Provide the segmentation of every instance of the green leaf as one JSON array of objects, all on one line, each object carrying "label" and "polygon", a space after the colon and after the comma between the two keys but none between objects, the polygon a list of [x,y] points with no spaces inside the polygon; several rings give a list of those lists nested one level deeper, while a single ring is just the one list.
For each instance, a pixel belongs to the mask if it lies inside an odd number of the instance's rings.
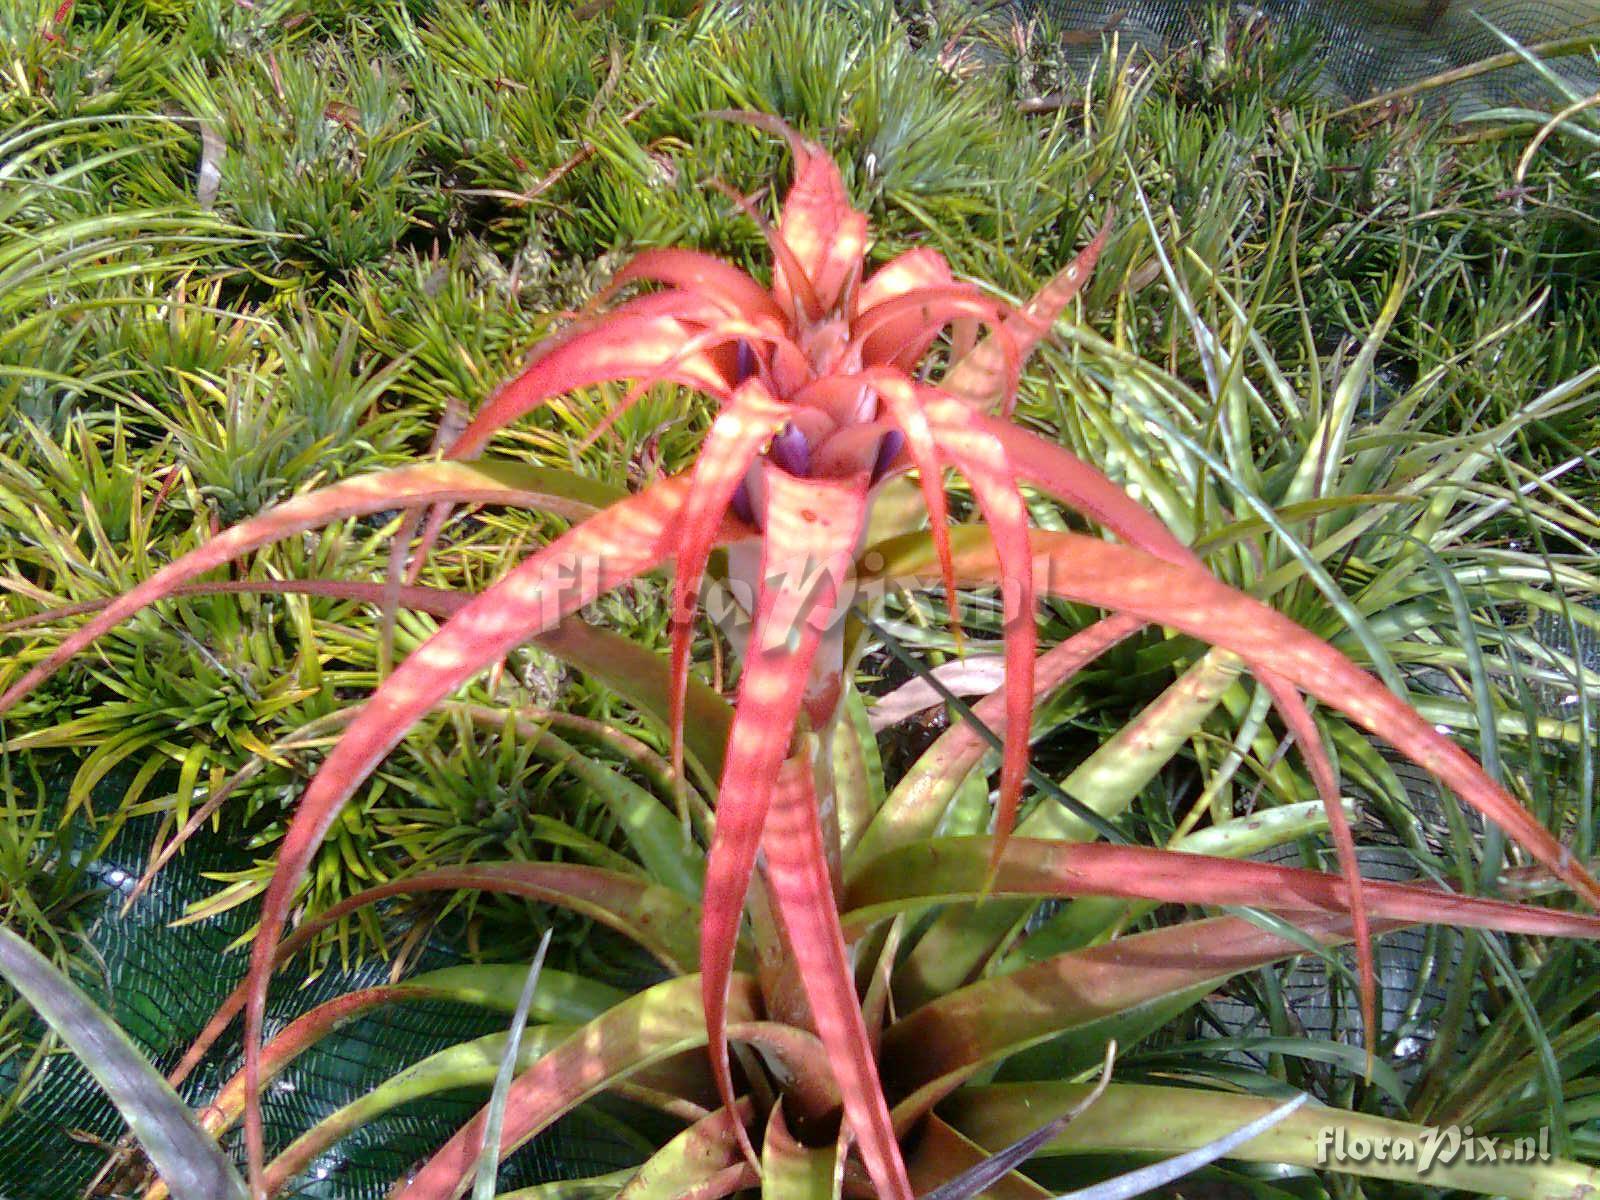
[{"label": "green leaf", "polygon": [[[665,982],[634,996],[575,1032],[515,1080],[508,1095],[505,1128],[500,1149],[506,1155],[561,1115],[638,1069],[707,1043],[706,1022],[700,999],[700,979],[693,975]],[[396,1196],[394,1200],[450,1200],[464,1187],[475,1166],[483,1136],[484,1114],[480,1112],[419,1170]],[[736,973],[729,982],[728,1005],[730,1024],[754,1020],[758,998],[753,979]]]},{"label": "green leaf", "polygon": [[[318,1157],[344,1137],[363,1128],[402,1105],[454,1089],[480,1089],[493,1084],[502,1065],[511,1059],[509,1034],[498,1033],[451,1046],[413,1064],[327,1116],[302,1133],[267,1166],[266,1181],[270,1192],[286,1187]],[[514,1055],[517,1069],[526,1070],[573,1032],[571,1025],[539,1025],[529,1030]]]},{"label": "green leaf", "polygon": [[[933,1113],[924,1119],[921,1133],[907,1159],[908,1173],[920,1196],[931,1191],[993,1159],[989,1153]],[[1049,1193],[1022,1174],[1012,1172],[990,1183],[978,1197],[989,1200],[1047,1200]]]},{"label": "green leaf", "polygon": [[178,1195],[246,1200],[245,1185],[215,1141],[206,1133],[195,1116],[116,1024],[61,972],[12,931],[0,927],[0,973],[65,1042],[111,1098],[156,1171]]},{"label": "green leaf", "polygon": [[1309,1095],[1302,1094],[1191,1151],[1127,1173],[1095,1185],[1061,1195],[1055,1200],[1129,1200],[1172,1182],[1232,1152],[1239,1147],[1280,1124],[1309,1100]]},{"label": "green leaf", "polygon": [[[945,733],[922,755],[892,791],[846,863],[846,877],[891,848],[933,834],[960,785],[982,759],[990,744],[975,723],[988,727],[1004,720],[1004,696],[997,693],[972,706],[975,721],[958,724]],[[1035,668],[1036,699],[1063,685],[1089,662],[1139,629],[1140,621],[1114,618],[1093,625],[1042,655]],[[909,542],[883,543],[892,551],[926,543],[926,535],[911,535]]]},{"label": "green leaf", "polygon": [[[1236,681],[1242,665],[1234,655],[1214,650],[1206,653],[1151,703],[1102,744],[1061,783],[1061,790],[1108,821],[1121,814],[1153,777],[1174,757],[1214,709],[1225,691]],[[1027,916],[1030,904],[998,903],[941,915],[907,959],[902,990],[914,980],[915,991],[901,993],[926,998],[946,992],[972,976]],[[1080,841],[1093,839],[1099,831],[1059,804],[1042,803],[1018,828],[1019,835]]]},{"label": "green leaf", "polygon": [[[292,1061],[346,1024],[385,1005],[438,1000],[514,1013],[526,973],[519,965],[490,964],[446,968],[416,976],[411,980],[349,992],[316,1006],[289,1023],[262,1048],[261,1077],[263,1085],[285,1069]],[[530,1004],[538,1020],[568,1026],[593,1019],[622,999],[622,994],[587,978],[556,971],[543,972]],[[241,1069],[222,1086],[202,1114],[202,1126],[216,1134],[230,1127],[247,1108],[248,1073]],[[242,1005],[242,986],[212,1021],[171,1078],[180,1082],[204,1054],[205,1050]]]},{"label": "green leaf", "polygon": [[[1409,1162],[1369,1155],[1364,1161],[1331,1161],[1339,1131],[1347,1148],[1363,1138],[1370,1149],[1382,1138],[1387,1146],[1406,1146],[1414,1156],[1434,1141],[1435,1133],[1423,1126],[1309,1105],[1290,1115],[1283,1123],[1229,1152],[1231,1157],[1247,1161],[1332,1169],[1365,1177],[1425,1185],[1431,1191],[1455,1189],[1535,1200],[1571,1200],[1600,1188],[1600,1171],[1561,1159],[1526,1163],[1470,1161],[1464,1153],[1447,1162],[1441,1153],[1425,1172],[1416,1156]],[[1249,1096],[1171,1087],[1113,1083],[1099,1102],[1039,1152],[1043,1155],[1110,1153],[1162,1154],[1203,1145],[1244,1121],[1274,1110],[1274,1101]],[[946,1104],[950,1122],[982,1145],[1001,1145],[1077,1102],[1089,1085],[1040,1083],[1003,1085],[962,1090]]]},{"label": "green leaf", "polygon": [[633,1169],[624,1169],[609,1174],[574,1180],[556,1180],[500,1194],[499,1200],[613,1200],[634,1175]]},{"label": "green leaf", "polygon": [[837,1200],[838,1190],[835,1175],[836,1147],[809,1149],[796,1142],[787,1127],[780,1104],[769,1116],[762,1154],[762,1171],[761,1192],[763,1200]]},{"label": "green leaf", "polygon": [[554,929],[547,928],[541,940],[516,1005],[507,1039],[495,1077],[494,1087],[487,1113],[484,1137],[473,1188],[473,1200],[494,1200],[499,1162],[499,1145],[502,1131],[507,1090],[518,1065],[524,1030]]},{"label": "green leaf", "polygon": [[732,1175],[750,1186],[755,1182],[755,1172],[744,1159],[733,1127],[735,1122],[747,1123],[752,1117],[752,1103],[746,1098],[740,1100],[732,1111],[722,1107],[698,1121],[676,1136],[639,1168],[637,1173],[616,1195],[616,1200],[679,1200],[705,1183]]},{"label": "green leaf", "polygon": [[[917,1008],[887,1029],[882,1046],[882,1068],[889,1083],[898,1088],[897,1121],[926,1109],[981,1069],[1056,1037],[1065,1039],[1060,1052],[1052,1057],[1053,1069],[1079,1069],[1095,1061],[1108,1037],[1130,1045],[1229,977],[1303,952],[1301,940],[1272,933],[1242,918],[1226,917],[1195,921],[1125,937],[1105,945],[1061,955],[1005,975],[975,983]],[[1314,943],[1337,945],[1350,937],[1348,917],[1298,915],[1298,931]],[[1374,923],[1380,933],[1404,923],[1380,920]]]}]

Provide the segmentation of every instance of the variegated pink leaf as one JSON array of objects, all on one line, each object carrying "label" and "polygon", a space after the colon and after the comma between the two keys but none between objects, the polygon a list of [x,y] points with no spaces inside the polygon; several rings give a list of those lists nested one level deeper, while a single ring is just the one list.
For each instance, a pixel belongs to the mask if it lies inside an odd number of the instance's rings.
[{"label": "variegated pink leaf", "polygon": [[[837,618],[835,610],[865,522],[867,503],[865,479],[848,482],[796,478],[769,463],[762,578],[718,799],[716,828],[707,865],[701,950],[702,989],[713,1068],[725,1106],[735,1100],[726,1049],[724,999],[748,885],[773,790],[793,739],[817,647]],[[755,1161],[754,1147],[745,1146],[750,1158]]]},{"label": "variegated pink leaf", "polygon": [[[982,837],[930,838],[901,847],[860,868],[845,893],[843,925],[849,938],[861,938],[874,923],[927,904],[970,902],[985,896],[1020,898],[1101,896],[1173,904],[1257,907],[1292,917],[1347,914],[1348,896],[1340,878],[1320,871],[1145,847],[1026,838],[1011,838],[999,856],[999,865],[991,877],[988,864],[994,856],[994,839]],[[1430,884],[1409,884],[1366,880],[1372,915],[1385,920],[1444,924],[1536,936],[1600,940],[1600,916],[1461,895]]]},{"label": "variegated pink leaf", "polygon": [[983,411],[1001,404],[1008,413],[1014,400],[1016,381],[1009,370],[1009,354],[1024,362],[1086,282],[1104,247],[1111,226],[1109,217],[1091,242],[1020,310],[1010,318],[1005,327],[1010,339],[1009,346],[992,337],[978,344],[971,352],[956,363],[939,381],[940,388]]},{"label": "variegated pink leaf", "polygon": [[[1233,652],[1253,666],[1268,669],[1390,743],[1418,765],[1432,772],[1593,905],[1600,904],[1600,884],[1512,797],[1490,779],[1470,757],[1370,674],[1284,615],[1203,572],[1171,564],[1134,549],[1075,534],[1035,530],[1032,537],[1036,586],[1062,598],[1126,613],[1151,623],[1169,626]],[[990,538],[984,530],[952,531],[957,578],[976,583],[993,581],[997,573]],[[885,561],[876,573],[903,579],[933,563],[917,564],[879,547]]]},{"label": "variegated pink leaf", "polygon": [[244,1048],[250,1101],[246,1116],[246,1142],[253,1189],[259,1185],[264,1146],[258,1100],[260,1038],[275,946],[304,873],[345,801],[421,717],[446,695],[536,633],[549,628],[603,593],[663,563],[676,549],[676,523],[689,483],[681,478],[662,481],[648,491],[615,504],[540,550],[460,611],[395,671],[369,700],[312,779],[285,834],[274,874],[264,897],[258,934],[252,948]]},{"label": "variegated pink leaf", "polygon": [[752,380],[742,384],[714,422],[693,468],[693,484],[680,519],[682,527],[674,586],[670,679],[672,760],[675,771],[682,771],[684,700],[687,687],[694,618],[705,567],[733,494],[762,446],[787,420],[789,409],[773,400],[761,383]]},{"label": "variegated pink leaf", "polygon": [[599,299],[603,300],[618,288],[635,281],[652,281],[689,293],[713,298],[728,315],[759,322],[765,320],[781,327],[784,315],[769,293],[751,277],[724,261],[704,253],[683,249],[665,248],[644,251],[636,256],[618,272]]},{"label": "variegated pink leaf", "polygon": [[857,293],[856,302],[857,313],[862,312],[898,296],[924,288],[948,285],[954,282],[948,263],[940,253],[927,247],[915,247],[901,253],[868,276]]},{"label": "variegated pink leaf", "polygon": [[799,756],[784,763],[762,841],[772,893],[795,955],[797,969],[842,1096],[851,1131],[881,1200],[912,1200],[912,1193],[880,1081],[834,904],[811,780],[812,764]]},{"label": "variegated pink leaf", "polygon": [[[702,327],[677,316],[617,311],[592,326],[575,333],[529,363],[522,373],[490,397],[447,451],[451,458],[463,459],[475,456],[486,446],[490,438],[513,421],[558,396],[599,383],[659,375],[723,400],[732,392],[732,382],[704,355],[682,358],[681,349]],[[641,299],[660,303],[675,299],[676,293],[658,293]]]}]

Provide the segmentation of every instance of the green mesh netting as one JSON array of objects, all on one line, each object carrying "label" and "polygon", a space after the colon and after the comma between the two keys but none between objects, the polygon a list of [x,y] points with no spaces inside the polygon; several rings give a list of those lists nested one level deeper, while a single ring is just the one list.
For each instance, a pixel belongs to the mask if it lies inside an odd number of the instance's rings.
[{"label": "green mesh netting", "polygon": [[[211,920],[175,928],[170,925],[192,901],[215,893],[219,885],[203,873],[240,869],[250,862],[224,835],[198,839],[159,876],[156,885],[124,917],[118,912],[143,867],[155,826],[153,820],[133,821],[88,870],[97,894],[85,918],[98,971],[78,978],[161,1070],[170,1070],[244,972],[245,954],[225,950],[253,922],[257,905],[247,903]],[[427,1002],[391,1006],[343,1027],[297,1061],[269,1087],[264,1107],[269,1153],[396,1072],[445,1046],[505,1029],[505,1016],[454,1004]],[[0,1200],[65,1200],[81,1196],[109,1155],[89,1139],[113,1144],[123,1132],[122,1120],[78,1060],[64,1051],[44,1062],[19,1110],[0,1127]],[[380,1200],[400,1176],[439,1146],[483,1105],[483,1092],[453,1092],[402,1107],[339,1142],[281,1195],[316,1200]],[[502,1190],[555,1179],[578,1178],[614,1171],[639,1161],[639,1154],[617,1130],[613,1115],[581,1109],[508,1159],[501,1171]],[[307,987],[290,967],[272,992],[268,1032],[324,1000],[387,980],[388,964],[374,961],[352,970],[331,969]],[[181,1090],[190,1103],[204,1102],[240,1065],[237,1026]],[[414,970],[430,970],[462,961],[446,941],[437,937],[420,957]],[[15,1090],[22,1064],[19,1055],[0,1063],[0,1098]],[[104,812],[129,780],[108,779],[98,791]],[[225,1142],[243,1160],[238,1132]],[[99,1196],[123,1194],[109,1186]]]},{"label": "green mesh netting", "polygon": [[[1509,51],[1494,28],[1525,46],[1600,36],[1600,0],[1253,0],[1236,0],[1229,11],[1240,19],[1263,18],[1270,31],[1305,30],[1315,35],[1321,67],[1319,86],[1335,101],[1350,102],[1384,93]],[[1158,56],[1205,37],[1214,0],[1018,0],[1023,13],[1047,13],[1067,31],[1115,32],[1123,45],[1135,44]],[[1514,102],[1525,104],[1554,98],[1552,88],[1531,66],[1514,65],[1430,90],[1424,96],[1458,118]],[[1580,93],[1600,91],[1600,70],[1592,54],[1580,51],[1550,56],[1547,65]],[[1066,49],[1087,64],[1099,53],[1098,38],[1088,38]]]}]

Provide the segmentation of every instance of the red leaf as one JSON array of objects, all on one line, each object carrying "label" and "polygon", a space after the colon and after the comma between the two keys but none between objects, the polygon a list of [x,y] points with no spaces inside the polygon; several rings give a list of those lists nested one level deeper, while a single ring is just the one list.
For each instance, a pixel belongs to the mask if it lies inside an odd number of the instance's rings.
[{"label": "red leaf", "polygon": [[[868,508],[864,478],[849,482],[795,478],[769,463],[761,583],[718,799],[716,827],[707,864],[701,946],[701,980],[713,1071],[724,1104],[731,1107],[734,1098],[725,1037],[725,993],[747,889],[772,793],[801,712],[806,682],[822,636],[835,621],[839,591],[849,572]],[[746,1142],[743,1148],[754,1163],[755,1149]]]},{"label": "red leaf", "polygon": [[708,114],[760,128],[787,139],[795,162],[794,177],[782,208],[777,235],[794,259],[786,263],[781,256],[774,273],[774,290],[792,314],[804,311],[813,321],[834,308],[850,287],[860,281],[867,235],[867,218],[852,207],[836,164],[822,147],[806,139],[777,117],[755,112],[720,111]]},{"label": "red leaf", "polygon": [[811,380],[787,398],[796,409],[814,409],[826,414],[837,427],[872,418],[874,410],[873,392],[864,374],[851,371],[846,373],[830,373]]},{"label": "red leaf", "polygon": [[959,629],[959,607],[949,540],[949,517],[943,477],[943,457],[923,407],[914,390],[905,380],[881,370],[868,373],[868,377],[906,439],[906,451],[918,473],[920,487],[928,513],[930,533],[939,559],[947,606],[954,631]]},{"label": "red leaf", "polygon": [[251,1101],[246,1115],[246,1142],[253,1189],[261,1178],[263,1135],[258,1101],[259,1047],[274,948],[305,871],[346,800],[419,718],[443,697],[515,647],[612,588],[658,565],[676,549],[676,522],[689,482],[677,477],[611,506],[531,556],[502,580],[478,596],[402,664],[364,706],[312,780],[285,835],[272,880],[264,897],[259,928],[252,950],[246,1011],[245,1054]]},{"label": "red leaf", "polygon": [[1376,973],[1364,889],[1354,837],[1340,800],[1337,778],[1312,716],[1294,687],[1270,670],[1256,668],[1256,673],[1292,733],[1326,811],[1337,857],[1349,892],[1348,903],[1360,983],[1359,996],[1369,1067],[1381,1033],[1377,1020]]},{"label": "red leaf", "polygon": [[[489,398],[447,453],[451,458],[469,458],[480,452],[495,432],[551,399],[596,383],[658,375],[725,400],[731,389],[730,381],[704,356],[681,357],[683,346],[701,330],[677,316],[630,312],[625,307],[607,315],[602,321],[565,339],[531,361],[524,371]],[[682,296],[678,293],[663,293],[642,298],[660,302]]]},{"label": "red leaf", "polygon": [[857,312],[864,312],[892,298],[924,288],[950,284],[954,282],[947,260],[936,251],[926,247],[917,247],[901,253],[874,272],[862,285],[856,297]]},{"label": "red leaf", "polygon": [[760,448],[788,417],[789,408],[775,401],[760,383],[752,379],[741,386],[714,422],[697,457],[691,490],[683,508],[671,618],[670,719],[673,770],[682,772],[684,706],[697,598],[706,563],[733,495]]},{"label": "red leaf", "polygon": [[1120,487],[1094,467],[1029,430],[979,412],[971,419],[1003,444],[1009,460],[1020,479],[1072,507],[1134,547],[1171,563],[1201,566],[1199,558],[1164,525],[1161,520],[1127,495]]},{"label": "red leaf", "polygon": [[803,755],[786,761],[776,787],[762,844],[766,855],[769,884],[796,958],[796,966],[843,1099],[846,1115],[869,1173],[883,1200],[912,1200],[912,1194],[878,1074],[841,933],[823,848],[811,780],[812,765]]},{"label": "red leaf", "polygon": [[[1199,571],[1167,563],[1134,549],[1075,534],[1034,531],[1034,575],[1040,588],[1068,599],[1128,613],[1151,623],[1167,625],[1236,653],[1255,669],[1268,669],[1383,738],[1456,791],[1461,798],[1495,823],[1593,905],[1600,905],[1600,884],[1512,797],[1492,781],[1464,751],[1437,732],[1419,713],[1333,648],[1279,612]],[[964,532],[955,549],[957,576],[973,582],[992,582],[996,573],[993,553],[983,531]],[[907,566],[890,557],[883,570],[897,573]]]},{"label": "red leaf", "polygon": [[[639,377],[623,398],[584,437],[579,449],[593,445],[653,387],[662,382],[675,379],[686,364],[697,362],[711,363],[711,354],[726,351],[741,344],[750,345],[769,342],[780,349],[789,346],[786,339],[772,335],[751,324],[730,318],[701,329],[685,341],[675,356],[659,365],[653,372]],[[766,380],[772,378],[763,360],[758,357],[756,363],[758,373]]]},{"label": "red leaf", "polygon": [[[387,510],[407,501],[518,504],[542,508],[582,519],[610,499],[603,487],[557,472],[501,471],[488,467],[432,462],[352,479],[291,499],[216,536],[106,606],[96,618],[74,633],[0,696],[0,712],[5,711],[92,642],[140,610],[173,594],[179,587],[262,546],[343,518]],[[543,479],[580,484],[596,493],[594,503],[575,495],[570,487],[543,489],[537,483]]]},{"label": "red leaf", "polygon": [[[1173,564],[1205,573],[1200,559],[1159,521],[1098,471],[1036,435],[981,414],[973,418],[1003,441],[1016,470],[1029,482],[1073,506],[1137,548]],[[1311,716],[1295,688],[1269,671],[1258,667],[1255,671],[1272,696],[1275,705],[1300,743],[1303,756],[1326,809],[1340,864],[1348,885],[1361,992],[1361,1007],[1369,1048],[1376,1042],[1376,978],[1353,836],[1338,798],[1337,781]]]},{"label": "red leaf", "polygon": [[868,230],[866,217],[852,208],[837,167],[827,152],[813,142],[794,139],[795,177],[785,199],[777,231],[809,278],[822,313],[833,310],[852,285],[858,283],[862,272]]},{"label": "red leaf", "polygon": [[811,451],[811,472],[817,476],[840,477],[872,472],[877,462],[886,436],[893,432],[889,425],[879,420],[840,428],[826,435]]},{"label": "red leaf", "polygon": [[673,1200],[717,1200],[757,1186],[759,1180],[755,1171],[748,1163],[742,1162],[735,1166],[726,1167],[709,1175],[702,1181],[678,1193]]},{"label": "red leaf", "polygon": [[969,481],[992,534],[1000,565],[1004,616],[1006,723],[996,820],[997,852],[1014,826],[1027,769],[1037,637],[1032,571],[1026,567],[1031,555],[1028,539],[1028,514],[1020,496],[1004,444],[975,419],[971,410],[936,388],[918,387],[915,393],[930,421],[938,445]]},{"label": "red leaf", "polygon": [[[761,215],[749,198],[713,178],[711,185],[730,199],[760,230],[773,256],[774,293],[793,325],[819,320],[825,311],[818,298],[809,276],[786,241]],[[741,119],[748,114],[722,113],[732,119]]]},{"label": "red leaf", "polygon": [[954,365],[939,382],[942,389],[979,409],[989,409],[999,400],[1008,412],[1014,398],[1015,380],[1008,368],[1012,352],[1024,362],[1090,276],[1108,235],[1111,223],[1109,217],[1084,250],[1005,323],[1014,351],[992,335]]},{"label": "red leaf", "polygon": [[[1004,352],[1011,338],[1004,328],[1005,310],[970,285],[930,287],[889,299],[862,312],[852,324],[852,337],[859,349],[863,366],[889,364],[908,372],[915,370],[941,329],[961,318],[989,326]],[[1015,376],[1016,360],[1014,350],[1008,357],[1008,374]]]},{"label": "red leaf", "polygon": [[1005,626],[1004,635],[1006,720],[995,822],[998,845],[1002,846],[1014,827],[1028,764],[1037,639],[1033,578],[1026,566],[1028,555],[1027,512],[1002,456],[980,438],[961,441],[959,451],[953,444],[956,434],[952,431],[939,433],[941,445],[950,452],[958,469],[966,476],[995,535],[995,544],[1004,574],[1001,585]]},{"label": "red leaf", "polygon": [[615,275],[601,297],[601,302],[619,287],[637,280],[653,281],[716,300],[728,315],[756,322],[766,319],[781,329],[785,316],[769,293],[748,275],[720,259],[697,251],[667,248],[644,251],[635,257]]},{"label": "red leaf", "polygon": [[1034,296],[1013,318],[1010,324],[1018,330],[1017,334],[1025,355],[1040,339],[1048,335],[1053,324],[1088,280],[1106,243],[1115,214],[1109,211],[1098,232],[1072,262],[1041,288]]},{"label": "red leaf", "polygon": [[[872,925],[914,906],[971,901],[983,895],[1018,898],[1099,896],[1187,905],[1249,905],[1292,916],[1345,916],[1348,901],[1342,879],[1321,871],[1151,848],[1018,837],[1008,841],[991,882],[987,865],[993,854],[993,838],[930,838],[898,848],[863,866],[852,878],[844,899],[843,926],[852,939],[863,936]],[[1366,880],[1372,913],[1381,920],[1452,925],[1545,937],[1569,937],[1600,941],[1600,917],[1462,895],[1431,885]]]}]

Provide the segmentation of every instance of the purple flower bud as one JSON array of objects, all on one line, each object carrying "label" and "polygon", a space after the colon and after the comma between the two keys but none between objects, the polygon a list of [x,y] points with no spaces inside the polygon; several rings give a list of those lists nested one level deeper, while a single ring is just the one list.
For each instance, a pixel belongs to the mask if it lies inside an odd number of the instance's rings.
[{"label": "purple flower bud", "polygon": [[749,525],[760,527],[755,515],[749,488],[748,482],[741,480],[733,494],[730,503],[730,507],[734,514]]},{"label": "purple flower bud", "polygon": [[905,437],[900,429],[890,429],[880,441],[877,455],[871,475],[871,483],[877,483],[883,476],[904,447]]},{"label": "purple flower bud", "polygon": [[810,455],[809,445],[805,436],[793,423],[789,423],[773,437],[768,453],[769,458],[779,467],[791,475],[802,477],[809,475]]},{"label": "purple flower bud", "polygon": [[734,383],[737,387],[756,374],[758,364],[754,350],[748,342],[741,339],[736,344],[736,362]]}]

